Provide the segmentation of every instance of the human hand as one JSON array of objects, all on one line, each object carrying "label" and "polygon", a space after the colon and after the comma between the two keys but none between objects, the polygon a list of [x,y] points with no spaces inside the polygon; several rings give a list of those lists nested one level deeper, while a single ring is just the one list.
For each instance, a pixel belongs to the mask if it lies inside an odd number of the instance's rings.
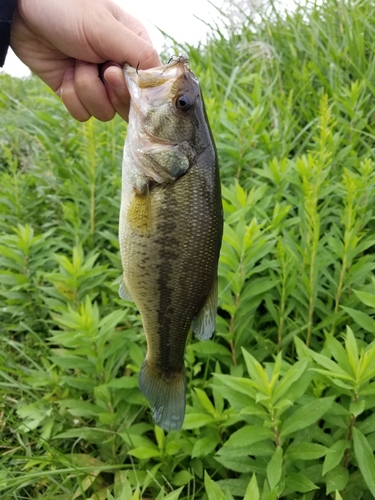
[{"label": "human hand", "polygon": [[[86,121],[92,116],[104,121],[111,120],[116,112],[127,121],[130,99],[122,69],[122,65],[126,62],[135,67],[139,62],[139,67],[145,69],[160,65],[160,60],[143,25],[136,19],[125,12],[111,0],[18,0],[17,8],[11,25],[11,47],[19,58],[54,91],[59,95],[71,115],[79,121]],[[99,77],[99,66],[102,62],[101,74],[104,81]]]}]

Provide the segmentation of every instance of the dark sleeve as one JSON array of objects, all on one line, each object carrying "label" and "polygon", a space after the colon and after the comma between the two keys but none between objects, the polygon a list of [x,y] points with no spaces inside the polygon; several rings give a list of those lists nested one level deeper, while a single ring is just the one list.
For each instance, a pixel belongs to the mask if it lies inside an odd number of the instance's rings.
[{"label": "dark sleeve", "polygon": [[0,67],[4,66],[5,59],[8,49],[10,42],[10,33],[11,23],[17,0],[0,0]]}]

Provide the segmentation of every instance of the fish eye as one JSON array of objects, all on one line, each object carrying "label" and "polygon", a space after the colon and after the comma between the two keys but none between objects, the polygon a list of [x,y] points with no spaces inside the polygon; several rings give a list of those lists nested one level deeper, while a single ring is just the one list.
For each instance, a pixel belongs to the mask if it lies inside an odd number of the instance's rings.
[{"label": "fish eye", "polygon": [[186,111],[190,110],[193,105],[193,102],[191,98],[188,94],[182,94],[177,97],[175,104],[176,104],[176,108],[180,111],[186,112]]}]

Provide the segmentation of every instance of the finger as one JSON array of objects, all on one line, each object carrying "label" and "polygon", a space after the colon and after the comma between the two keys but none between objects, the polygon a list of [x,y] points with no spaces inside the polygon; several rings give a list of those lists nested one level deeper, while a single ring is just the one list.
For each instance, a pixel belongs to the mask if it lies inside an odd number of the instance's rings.
[{"label": "finger", "polygon": [[109,121],[115,116],[115,110],[111,103],[104,84],[99,77],[98,67],[96,64],[88,63],[77,59],[74,80],[74,85],[78,98],[89,113],[96,118],[102,121]]},{"label": "finger", "polygon": [[126,121],[128,121],[128,117],[130,101],[130,95],[127,88],[124,75],[122,68],[114,63],[107,63],[103,68],[103,78],[105,82],[108,95],[109,98],[113,107],[120,116]]},{"label": "finger", "polygon": [[65,73],[62,84],[59,90],[60,96],[65,106],[73,118],[77,119],[79,121],[83,122],[88,120],[91,116],[91,115],[82,103],[79,98],[76,92],[74,84],[75,68],[71,66]]},{"label": "finger", "polygon": [[[133,21],[131,16],[123,14],[131,29],[118,20],[114,21],[114,17],[108,13],[108,15],[104,15],[97,27],[95,23],[91,23],[87,28],[91,32],[86,34],[91,46],[96,48],[104,61],[107,60],[114,61],[121,65],[126,62],[135,67],[139,64],[139,68],[146,69],[160,65],[160,59],[154,47],[142,37],[146,32],[145,28],[140,28],[141,23]],[[135,33],[131,28],[137,29]],[[140,37],[137,33],[143,34]]]},{"label": "finger", "polygon": [[116,16],[118,20],[122,24],[137,35],[152,45],[151,39],[145,27],[139,20],[120,8]]}]

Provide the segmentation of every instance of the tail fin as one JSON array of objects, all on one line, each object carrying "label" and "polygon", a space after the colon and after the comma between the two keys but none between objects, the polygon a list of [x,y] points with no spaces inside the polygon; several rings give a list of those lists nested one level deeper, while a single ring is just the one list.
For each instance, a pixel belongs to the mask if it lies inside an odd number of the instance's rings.
[{"label": "tail fin", "polygon": [[153,411],[153,419],[156,424],[166,430],[179,430],[182,426],[185,416],[186,394],[186,388],[185,373],[184,369],[179,373],[167,376],[160,371],[150,366],[146,358],[143,363],[139,377],[139,389],[148,400]]}]

